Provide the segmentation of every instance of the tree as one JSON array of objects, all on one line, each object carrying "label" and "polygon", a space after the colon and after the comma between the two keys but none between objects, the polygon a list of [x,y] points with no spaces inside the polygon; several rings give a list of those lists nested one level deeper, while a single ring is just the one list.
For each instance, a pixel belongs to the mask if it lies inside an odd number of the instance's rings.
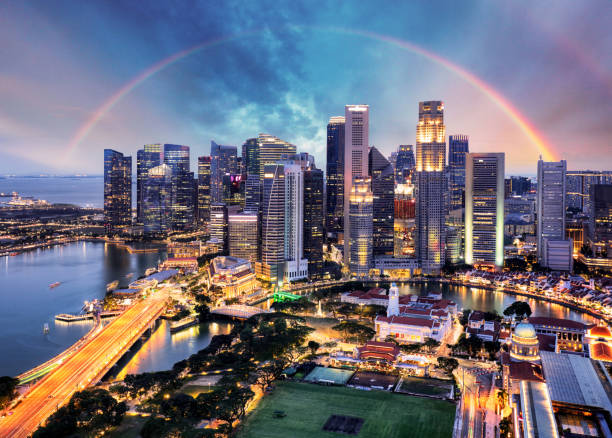
[{"label": "tree", "polygon": [[8,406],[11,400],[17,395],[16,388],[19,382],[19,380],[10,376],[2,376],[0,379],[0,409],[3,409]]},{"label": "tree", "polygon": [[438,367],[450,374],[459,366],[457,359],[453,358],[442,357],[438,357],[437,359]]},{"label": "tree", "polygon": [[356,341],[360,343],[363,343],[369,340],[374,336],[375,332],[372,328],[363,325],[352,321],[343,321],[331,328],[342,333],[345,340],[350,341]]},{"label": "tree", "polygon": [[197,304],[194,308],[194,309],[198,314],[198,318],[201,323],[204,322],[209,321],[211,317],[210,309],[208,305],[204,303],[200,303],[202,304]]},{"label": "tree", "polygon": [[246,411],[246,405],[248,402],[255,394],[249,388],[238,386],[229,386],[222,389],[225,393],[225,397],[218,402],[216,410],[216,417],[227,422],[230,437],[233,430],[233,423],[245,415]]},{"label": "tree", "polygon": [[523,301],[515,301],[503,311],[503,314],[508,317],[510,317],[514,315],[516,320],[518,321],[530,316],[532,313],[531,309],[528,303]]},{"label": "tree", "polygon": [[311,350],[311,354],[313,354],[313,356],[320,347],[320,344],[317,342],[313,340],[310,340],[307,345],[310,350]]},{"label": "tree", "polygon": [[426,347],[429,352],[440,345],[440,342],[435,340],[435,339],[428,337],[425,341],[423,345]]},{"label": "tree", "polygon": [[275,359],[259,367],[256,374],[257,375],[255,384],[259,386],[263,391],[273,382],[281,376],[287,365],[283,360],[279,359]]}]

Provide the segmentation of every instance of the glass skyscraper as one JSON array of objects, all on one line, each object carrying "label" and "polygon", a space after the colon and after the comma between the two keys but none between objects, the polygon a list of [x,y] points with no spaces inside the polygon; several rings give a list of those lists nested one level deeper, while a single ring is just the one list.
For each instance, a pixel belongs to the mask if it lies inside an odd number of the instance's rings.
[{"label": "glass skyscraper", "polygon": [[193,172],[190,172],[190,151],[188,146],[169,144],[164,144],[164,163],[169,166],[172,171],[172,228],[175,230],[183,230],[191,228],[194,224],[194,177]]},{"label": "glass skyscraper", "polygon": [[304,256],[308,261],[308,270],[310,279],[317,279],[321,278],[323,271],[324,217],[324,178],[323,171],[312,166],[304,171],[304,239],[303,250]]},{"label": "glass skyscraper", "polygon": [[449,135],[449,168],[450,206],[451,210],[459,209],[464,207],[465,187],[465,171],[466,155],[469,151],[469,137],[466,135]]},{"label": "glass skyscraper", "polygon": [[223,202],[223,177],[226,175],[235,175],[239,173],[237,154],[237,147],[234,146],[220,145],[211,140],[211,202]]},{"label": "glass skyscraper", "polygon": [[405,184],[407,178],[411,176],[416,166],[416,162],[412,145],[400,145],[396,154],[395,163],[395,182],[398,184]]},{"label": "glass skyscraper", "polygon": [[443,265],[445,256],[445,226],[447,182],[445,174],[445,129],[443,116],[444,112],[443,101],[426,101],[419,103],[419,119],[416,130],[416,238],[416,253],[424,273],[439,273]]},{"label": "glass skyscraper", "polygon": [[147,180],[149,170],[161,164],[163,160],[162,149],[162,144],[149,144],[137,151],[137,222],[142,224],[144,220],[143,208],[144,200],[144,185],[146,178]]},{"label": "glass skyscraper", "polygon": [[326,173],[327,183],[326,187],[327,191],[326,200],[326,230],[333,235],[343,232],[344,222],[344,177],[343,179],[344,165],[345,131],[345,117],[338,116],[336,117],[331,117],[327,126],[327,156]]},{"label": "glass skyscraper", "polygon": [[144,231],[146,235],[164,235],[172,230],[172,198],[173,186],[172,169],[167,164],[162,164],[149,170],[146,177],[143,181],[143,219]]},{"label": "glass skyscraper", "polygon": [[104,217],[105,229],[107,234],[115,234],[120,228],[131,225],[132,160],[130,156],[125,156],[121,153],[111,149],[104,149]]},{"label": "glass skyscraper", "polygon": [[[259,158],[259,174],[260,178],[264,178],[264,174],[265,166],[269,165],[273,165],[282,158],[283,155],[292,155],[296,153],[296,146],[269,134],[259,134],[258,138],[257,138]],[[252,168],[254,165],[249,164]]]},{"label": "glass skyscraper", "polygon": [[259,148],[258,138],[251,138],[246,140],[242,147],[242,159],[244,170],[247,175],[259,175],[260,171]]},{"label": "glass skyscraper", "polygon": [[263,278],[273,284],[282,281],[284,272],[285,252],[284,240],[285,234],[285,177],[284,166],[279,164],[265,166],[264,175],[262,206],[262,246],[261,250],[262,274]]},{"label": "glass skyscraper", "polygon": [[538,162],[537,175],[537,196],[536,200],[537,220],[537,229],[536,233],[537,241],[538,257],[541,261],[544,256],[544,239],[555,241],[565,240],[566,196],[566,163],[564,160],[559,162],[545,162],[540,159]]},{"label": "glass skyscraper", "polygon": [[198,221],[201,223],[208,223],[210,219],[211,191],[211,156],[202,156],[198,158],[198,185],[197,200]]},{"label": "glass skyscraper", "polygon": [[348,266],[352,276],[357,277],[366,277],[373,266],[373,250],[372,246],[373,224],[373,196],[371,190],[371,181],[369,177],[354,177],[349,194],[349,211],[350,233],[345,240],[349,240],[350,261]]},{"label": "glass skyscraper", "polygon": [[371,179],[371,189],[373,196],[373,251],[374,255],[392,255],[394,247],[393,239],[394,231],[394,173],[393,168],[390,163],[380,152],[376,147],[372,147],[369,152],[369,172]]}]

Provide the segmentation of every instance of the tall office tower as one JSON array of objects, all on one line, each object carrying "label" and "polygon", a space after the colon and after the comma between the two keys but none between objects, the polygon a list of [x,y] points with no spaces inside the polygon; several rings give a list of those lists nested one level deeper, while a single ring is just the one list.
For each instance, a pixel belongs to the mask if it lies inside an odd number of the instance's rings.
[{"label": "tall office tower", "polygon": [[612,171],[593,171],[588,170],[584,171],[568,171],[566,187],[567,191],[567,207],[577,212],[581,212],[586,214],[590,214],[592,209],[590,202],[590,187],[595,184],[612,184]]},{"label": "tall office tower", "polygon": [[304,221],[304,173],[300,164],[284,164],[285,182],[285,213],[284,217],[285,227],[284,245],[285,249],[285,265],[284,278],[288,281],[294,281],[308,277],[308,260],[303,257]]},{"label": "tall office tower", "polygon": [[262,187],[261,180],[258,173],[254,174],[248,174],[245,184],[245,197],[244,210],[257,213],[261,212]]},{"label": "tall office tower", "polygon": [[345,118],[340,116],[331,117],[327,126],[327,141],[326,188],[327,192],[326,199],[326,227],[327,233],[335,237],[343,232],[344,210],[344,203],[343,199],[344,187],[344,177],[343,179],[344,165],[345,133]]},{"label": "tall office tower", "polygon": [[234,146],[220,145],[213,141],[211,141],[211,202],[223,202],[223,178],[225,175],[238,174],[237,147]]},{"label": "tall office tower", "polygon": [[257,213],[249,212],[243,212],[228,214],[228,227],[229,255],[251,261],[253,267],[259,260],[259,222]]},{"label": "tall office tower", "polygon": [[229,206],[237,206],[244,207],[245,197],[245,176],[241,174],[225,174],[222,179],[222,202]]},{"label": "tall office tower", "polygon": [[465,177],[465,172],[466,154],[469,153],[469,137],[466,135],[449,135],[449,176],[450,198],[450,210],[460,209],[464,207]]},{"label": "tall office tower", "polygon": [[244,169],[244,173],[248,175],[259,175],[260,171],[259,150],[258,138],[251,138],[246,140],[242,147],[242,160]]},{"label": "tall office tower", "polygon": [[144,219],[143,209],[144,195],[144,189],[143,184],[147,177],[149,170],[161,164],[163,160],[161,144],[149,144],[144,146],[144,148],[137,151],[137,222],[142,224]]},{"label": "tall office tower", "polygon": [[589,232],[589,236],[592,243],[596,246],[595,251],[599,255],[605,254],[608,258],[612,258],[612,184],[593,184],[590,188],[590,198],[591,212],[589,216],[590,221]]},{"label": "tall office tower", "polygon": [[131,217],[132,165],[132,160],[130,156],[125,156],[121,153],[111,149],[104,149],[104,213],[105,229],[107,234],[113,234],[119,230],[119,228],[131,225]]},{"label": "tall office tower", "polygon": [[190,172],[190,150],[188,146],[169,144],[164,144],[164,163],[168,165],[172,171],[173,186],[172,195],[172,230],[183,230],[190,229],[194,224],[194,196],[193,192],[194,188],[194,177],[193,172]]},{"label": "tall office tower", "polygon": [[521,196],[528,193],[531,189],[531,182],[528,177],[516,176],[512,176],[510,179],[510,194],[515,195]]},{"label": "tall office tower", "polygon": [[502,268],[504,261],[504,170],[505,160],[504,153],[467,153],[466,158],[465,217],[465,262],[470,265],[477,264],[486,264]]},{"label": "tall office tower", "polygon": [[259,134],[257,141],[259,149],[259,174],[260,178],[264,177],[265,166],[269,165],[273,165],[280,160],[283,155],[291,155],[296,153],[296,146],[269,134]]},{"label": "tall office tower", "polygon": [[353,277],[367,277],[373,265],[373,195],[371,189],[371,179],[368,177],[354,177],[349,194],[349,210],[350,233],[344,241],[348,241],[349,254],[349,269]]},{"label": "tall office tower", "polygon": [[173,187],[172,170],[167,164],[162,164],[149,170],[146,178],[143,182],[143,217],[144,233],[147,235],[163,235],[172,230],[172,197]]},{"label": "tall office tower", "polygon": [[228,209],[226,205],[222,203],[217,203],[213,202],[211,205],[211,211],[209,231],[211,239],[214,238],[218,243],[220,251],[225,253],[228,248]]},{"label": "tall office tower", "polygon": [[272,284],[282,281],[284,272],[285,252],[285,175],[284,166],[280,164],[266,165],[264,171],[262,206],[262,245],[261,250],[262,276],[264,280],[268,281]]},{"label": "tall office tower", "polygon": [[415,257],[415,208],[414,185],[406,183],[404,184],[398,184],[395,188],[394,223],[394,257],[398,258],[405,257]]},{"label": "tall office tower", "polygon": [[[345,105],[345,136],[344,159],[344,194],[350,194],[354,177],[366,177],[368,173],[369,122],[369,105]],[[344,221],[344,261],[345,265],[349,266],[350,242],[347,236],[350,236],[350,222]],[[350,201],[348,196],[344,196],[343,201],[344,205],[343,212],[349,211],[349,207]]]},{"label": "tall office tower", "polygon": [[537,229],[536,234],[537,240],[538,258],[545,266],[544,239],[555,241],[565,240],[566,194],[566,161],[554,162],[545,162],[540,159],[538,162],[537,173],[537,196],[536,200],[537,222]]},{"label": "tall office tower", "polygon": [[198,158],[198,180],[197,201],[198,221],[201,223],[208,223],[210,219],[211,193],[211,162],[212,160],[210,156],[202,156]]},{"label": "tall office tower", "polygon": [[308,261],[308,275],[310,279],[321,279],[324,270],[323,255],[324,233],[324,178],[323,171],[314,167],[304,170],[304,226],[304,237],[303,250],[304,256]]},{"label": "tall office tower", "polygon": [[395,182],[398,184],[404,184],[409,177],[410,177],[416,166],[415,158],[413,149],[413,145],[400,145],[397,152],[396,156],[395,167]]},{"label": "tall office tower", "polygon": [[416,130],[416,238],[416,253],[424,273],[438,273],[444,264],[445,244],[445,216],[446,212],[445,197],[447,190],[447,182],[444,169],[445,165],[445,129],[443,117],[444,106],[442,101],[427,101],[419,103],[419,119]]},{"label": "tall office tower", "polygon": [[393,238],[394,228],[394,173],[393,168],[389,162],[380,152],[376,147],[372,147],[369,152],[369,175],[371,179],[371,190],[373,194],[373,255],[392,255],[394,248]]}]

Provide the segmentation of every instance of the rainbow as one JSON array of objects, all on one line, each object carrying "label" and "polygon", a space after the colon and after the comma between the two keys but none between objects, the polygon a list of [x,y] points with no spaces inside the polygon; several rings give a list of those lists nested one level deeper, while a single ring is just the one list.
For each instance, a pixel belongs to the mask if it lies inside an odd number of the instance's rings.
[{"label": "rainbow", "polygon": [[[484,94],[514,122],[537,148],[544,160],[553,161],[557,160],[555,151],[545,138],[517,108],[489,84],[464,68],[439,55],[407,41],[384,35],[366,31],[345,28],[308,26],[290,26],[295,29],[308,29],[363,37],[389,44],[399,48],[421,56],[439,65],[460,77]],[[176,62],[201,50],[249,35],[261,33],[261,31],[249,31],[206,41],[176,53],[152,65],[137,75],[106,100],[78,130],[67,145],[67,155],[71,154],[104,116],[123,98],[143,82],[163,69]]]}]

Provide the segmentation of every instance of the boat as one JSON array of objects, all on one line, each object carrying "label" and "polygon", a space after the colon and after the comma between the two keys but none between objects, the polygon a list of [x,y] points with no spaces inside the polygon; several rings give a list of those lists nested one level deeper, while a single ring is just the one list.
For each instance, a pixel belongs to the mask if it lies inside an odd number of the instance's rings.
[{"label": "boat", "polygon": [[154,267],[146,269],[145,274],[145,276],[149,276],[156,272],[157,272],[157,268]]},{"label": "boat", "polygon": [[62,283],[60,282],[55,282],[51,284],[50,283],[49,288],[54,288],[60,285]]},{"label": "boat", "polygon": [[16,252],[12,252],[8,254],[11,256],[16,256],[20,253]]},{"label": "boat", "polygon": [[127,279],[128,279],[132,278],[134,274],[135,273],[130,273],[125,276]]},{"label": "boat", "polygon": [[170,332],[173,333],[177,332],[181,330],[195,325],[199,323],[197,317],[191,316],[182,319],[178,321],[171,322],[170,327]]},{"label": "boat", "polygon": [[43,333],[49,333],[49,325],[48,323],[44,323],[43,329]]},{"label": "boat", "polygon": [[116,280],[112,282],[107,284],[106,289],[107,292],[110,292],[118,287],[120,281]]}]

